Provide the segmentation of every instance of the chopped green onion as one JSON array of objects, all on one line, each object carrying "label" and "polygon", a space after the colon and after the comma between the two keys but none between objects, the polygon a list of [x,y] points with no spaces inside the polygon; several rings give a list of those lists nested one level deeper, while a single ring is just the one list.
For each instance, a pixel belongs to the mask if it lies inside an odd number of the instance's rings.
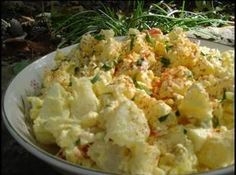
[{"label": "chopped green onion", "polygon": [[170,64],[170,60],[166,58],[162,57],[161,59],[161,63],[162,63],[164,67],[168,67]]},{"label": "chopped green onion", "polygon": [[184,127],[183,132],[185,134],[187,134],[187,131]]},{"label": "chopped green onion", "polygon": [[78,67],[75,68],[75,73],[80,71],[80,68]]},{"label": "chopped green onion", "polygon": [[53,72],[59,70],[59,66],[53,69],[52,70]]},{"label": "chopped green onion", "polygon": [[140,84],[136,86],[138,89],[141,89],[145,91],[148,95],[152,95],[152,91],[145,86],[144,86]]},{"label": "chopped green onion", "polygon": [[112,66],[106,63],[104,63],[104,66],[103,64],[102,69],[106,70],[104,71],[108,71],[113,68],[112,67]]},{"label": "chopped green onion", "polygon": [[100,78],[99,73],[98,73],[91,79],[91,83],[93,83],[93,84],[99,80]]},{"label": "chopped green onion", "polygon": [[221,100],[222,103],[226,98],[226,89],[224,87],[223,92],[223,96]]},{"label": "chopped green onion", "polygon": [[149,33],[146,33],[146,37],[145,38],[147,42],[153,45],[154,45],[154,41],[152,37],[151,37]]},{"label": "chopped green onion", "polygon": [[135,100],[135,96],[130,100],[133,101]]},{"label": "chopped green onion", "polygon": [[180,115],[180,113],[178,109],[175,113],[175,114],[178,118]]},{"label": "chopped green onion", "polygon": [[200,53],[202,56],[206,56],[206,54],[201,51]]},{"label": "chopped green onion", "polygon": [[144,58],[141,58],[137,60],[136,65],[138,66],[142,66],[142,64],[144,60]]},{"label": "chopped green onion", "polygon": [[75,145],[79,145],[80,143],[80,139],[78,139],[75,143]]},{"label": "chopped green onion", "polygon": [[136,81],[134,83],[136,88],[143,90],[149,95],[152,95],[152,91],[145,86],[141,84]]},{"label": "chopped green onion", "polygon": [[213,116],[212,120],[213,128],[215,128],[219,126],[219,121],[217,117],[215,116]]},{"label": "chopped green onion", "polygon": [[136,35],[135,34],[131,34],[130,37],[131,38],[130,45],[130,50],[132,50],[134,46],[134,41],[136,37]]},{"label": "chopped green onion", "polygon": [[105,36],[100,34],[98,34],[94,36],[95,39],[101,41],[99,40],[104,40],[105,38]]},{"label": "chopped green onion", "polygon": [[162,116],[157,119],[161,122],[162,122],[166,120],[169,115],[169,114]]},{"label": "chopped green onion", "polygon": [[171,45],[166,45],[165,47],[167,52],[172,48],[174,47]]}]

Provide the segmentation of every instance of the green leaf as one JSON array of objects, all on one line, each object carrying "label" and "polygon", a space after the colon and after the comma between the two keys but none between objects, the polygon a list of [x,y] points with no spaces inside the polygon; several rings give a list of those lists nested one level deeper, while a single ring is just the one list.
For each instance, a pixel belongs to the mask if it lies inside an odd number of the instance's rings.
[{"label": "green leaf", "polygon": [[105,40],[105,36],[100,34],[98,34],[94,36],[95,39],[100,41],[101,40]]},{"label": "green leaf", "polygon": [[99,80],[100,78],[99,73],[98,73],[91,79],[91,83],[93,83],[93,84]]},{"label": "green leaf", "polygon": [[28,60],[23,60],[20,62],[15,63],[14,67],[13,65],[13,70],[14,74],[17,74],[22,70],[28,65],[30,64],[30,61]]},{"label": "green leaf", "polygon": [[163,67],[168,67],[170,64],[170,60],[164,57],[161,58],[161,62],[163,65]]},{"label": "green leaf", "polygon": [[167,118],[169,115],[169,114],[162,116],[157,119],[161,122],[164,122]]}]

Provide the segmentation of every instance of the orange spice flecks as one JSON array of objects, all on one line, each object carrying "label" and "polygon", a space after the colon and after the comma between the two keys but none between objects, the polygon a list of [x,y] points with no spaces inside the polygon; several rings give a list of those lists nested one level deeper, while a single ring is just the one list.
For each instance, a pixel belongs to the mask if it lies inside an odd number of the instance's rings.
[{"label": "orange spice flecks", "polygon": [[144,58],[148,58],[148,55],[149,57],[151,53],[145,50],[146,51],[141,52],[141,56]]},{"label": "orange spice flecks", "polygon": [[159,93],[158,92],[158,90],[161,86],[161,80],[158,78],[156,79],[152,82],[153,92],[155,94]]}]

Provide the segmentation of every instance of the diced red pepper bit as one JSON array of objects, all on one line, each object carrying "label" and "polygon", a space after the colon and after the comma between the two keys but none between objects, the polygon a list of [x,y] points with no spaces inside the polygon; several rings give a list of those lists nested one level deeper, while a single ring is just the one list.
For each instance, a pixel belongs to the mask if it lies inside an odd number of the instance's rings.
[{"label": "diced red pepper bit", "polygon": [[189,118],[184,117],[180,117],[178,121],[178,124],[181,124],[186,125],[192,123],[187,119]]},{"label": "diced red pepper bit", "polygon": [[149,30],[148,29],[149,34],[154,37],[155,36],[160,35],[158,34],[163,34],[161,30],[158,28],[153,28]]},{"label": "diced red pepper bit", "polygon": [[152,136],[156,137],[160,136],[160,133],[158,131],[152,130],[150,132],[150,136]]},{"label": "diced red pepper bit", "polygon": [[88,144],[86,145],[79,145],[79,150],[80,150],[83,157],[85,158],[89,158],[89,156],[87,154],[89,146]]}]

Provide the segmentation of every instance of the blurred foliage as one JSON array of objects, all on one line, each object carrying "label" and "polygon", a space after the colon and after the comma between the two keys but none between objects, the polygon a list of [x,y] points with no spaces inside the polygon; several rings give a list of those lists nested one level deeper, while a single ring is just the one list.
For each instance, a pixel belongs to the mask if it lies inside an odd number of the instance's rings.
[{"label": "blurred foliage", "polygon": [[[73,7],[69,8],[65,5],[58,8],[52,8],[52,23],[53,35],[62,35],[62,42],[58,45],[60,47],[78,42],[83,34],[88,33],[96,34],[102,29],[113,29],[116,35],[125,35],[129,28],[136,28],[140,30],[149,29],[155,27],[160,28],[164,33],[170,31],[176,26],[180,26],[187,30],[201,26],[221,26],[233,23],[231,18],[234,13],[234,3],[228,1],[228,3],[214,0],[210,1],[155,1],[114,1],[79,1],[77,8]],[[66,1],[65,4],[70,2]]]}]

